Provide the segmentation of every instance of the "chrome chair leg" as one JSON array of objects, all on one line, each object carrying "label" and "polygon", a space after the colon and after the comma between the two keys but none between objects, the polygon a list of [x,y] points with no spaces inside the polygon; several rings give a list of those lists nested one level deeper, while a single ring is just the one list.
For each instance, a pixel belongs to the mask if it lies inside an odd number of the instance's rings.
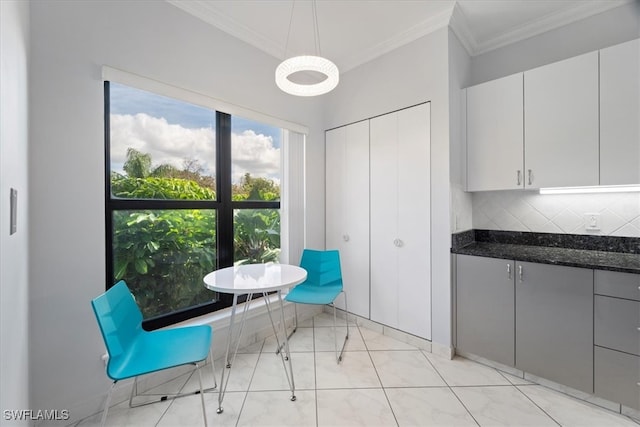
[{"label": "chrome chair leg", "polygon": [[347,295],[343,290],[342,294],[344,295],[345,303],[345,321],[346,333],[342,347],[338,355],[337,332],[336,309],[335,302],[333,303],[334,319],[334,342],[335,346],[336,358],[337,363],[341,362],[345,347],[346,347],[346,342],[349,336],[348,318],[348,314]]},{"label": "chrome chair leg", "polygon": [[[131,408],[135,408],[169,400],[173,400],[184,397],[203,393],[216,390],[218,386],[215,371],[215,367],[213,359],[213,355],[210,351],[210,354],[214,384],[214,386],[203,390],[202,386],[199,390],[174,394],[168,393],[156,394],[143,392],[139,394],[138,391],[138,377],[134,377],[134,382],[130,393],[129,406]],[[134,399],[138,397],[154,397],[155,399],[138,403],[134,403]],[[195,369],[201,377],[200,366],[196,363],[194,363]],[[205,363],[206,365],[206,358]]]},{"label": "chrome chair leg", "polygon": [[[204,393],[202,379],[202,374],[200,368],[200,367],[196,362],[195,366],[198,373],[199,385],[199,391],[201,399],[204,422],[205,427],[208,427],[204,398]],[[214,377],[214,383],[215,381],[215,375]]]},{"label": "chrome chair leg", "polygon": [[107,415],[111,399],[113,390],[114,389],[117,382],[118,381],[114,381],[111,386],[107,395],[103,412],[101,420],[101,426],[104,427],[106,422]]}]

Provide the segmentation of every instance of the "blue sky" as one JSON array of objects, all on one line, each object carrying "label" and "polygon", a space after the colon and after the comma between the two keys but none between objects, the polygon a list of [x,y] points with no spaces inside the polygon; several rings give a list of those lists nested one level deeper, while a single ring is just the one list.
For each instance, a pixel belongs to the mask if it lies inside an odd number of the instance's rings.
[{"label": "blue sky", "polygon": [[[169,124],[178,124],[186,128],[211,128],[215,130],[215,114],[213,110],[141,90],[123,85],[110,82],[110,113],[115,114],[127,114],[134,115],[138,113],[145,113],[154,117],[166,119]],[[262,134],[266,136],[270,136],[273,140],[275,148],[280,148],[281,129],[237,116],[232,116],[232,132],[238,134],[251,129],[257,134]]]},{"label": "blue sky", "polygon": [[[168,164],[178,168],[182,167],[185,160],[193,159],[198,161],[205,174],[215,174],[215,111],[196,105],[115,83],[110,83],[110,149],[112,170],[120,172],[125,161],[128,148],[133,148],[152,156],[152,165]],[[232,115],[232,181],[237,182],[247,173],[276,180],[280,179],[281,149],[280,151],[282,129]]]}]

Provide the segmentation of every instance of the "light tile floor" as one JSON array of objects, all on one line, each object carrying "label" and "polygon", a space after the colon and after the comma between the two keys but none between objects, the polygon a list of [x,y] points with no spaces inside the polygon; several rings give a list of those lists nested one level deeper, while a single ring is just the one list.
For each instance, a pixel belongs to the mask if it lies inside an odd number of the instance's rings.
[{"label": "light tile floor", "polygon": [[[245,349],[238,355],[231,372],[228,390],[223,404],[224,413],[216,414],[218,393],[205,393],[209,426],[518,426],[622,426],[639,427],[640,422],[463,358],[448,360],[353,324],[342,363],[337,366],[333,349],[332,316],[323,313],[301,324],[291,339],[292,362],[294,367],[297,400],[292,403],[281,360],[274,352],[276,344],[273,338]],[[109,410],[107,426],[203,426],[200,396],[191,396],[171,401],[130,409],[127,401],[117,404]],[[159,387],[160,391],[197,389],[197,375],[186,374]],[[101,413],[79,422],[78,426],[99,425]],[[205,386],[212,386],[211,370],[204,368]],[[223,363],[219,360],[215,367],[222,369]]]}]

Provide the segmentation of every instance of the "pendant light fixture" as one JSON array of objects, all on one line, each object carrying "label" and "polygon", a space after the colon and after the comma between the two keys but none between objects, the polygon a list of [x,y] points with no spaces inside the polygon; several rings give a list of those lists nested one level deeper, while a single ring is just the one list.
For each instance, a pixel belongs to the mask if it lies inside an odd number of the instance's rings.
[{"label": "pendant light fixture", "polygon": [[[320,45],[317,18],[316,0],[312,0],[312,6],[315,50],[316,55],[309,55],[295,56],[285,60],[276,68],[275,75],[276,84],[282,90],[287,93],[298,96],[314,96],[324,94],[331,91],[338,85],[339,79],[339,72],[337,66],[329,60],[320,56]],[[313,84],[303,84],[294,82],[290,78],[293,74],[299,72],[312,72],[321,74],[325,76],[323,80]],[[293,0],[284,56],[286,58],[295,4],[295,0]]]}]

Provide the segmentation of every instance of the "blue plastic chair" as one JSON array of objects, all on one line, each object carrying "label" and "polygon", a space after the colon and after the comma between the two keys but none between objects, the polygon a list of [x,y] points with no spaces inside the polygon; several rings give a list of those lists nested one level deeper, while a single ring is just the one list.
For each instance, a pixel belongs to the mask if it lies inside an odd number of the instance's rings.
[{"label": "blue plastic chair", "polygon": [[[133,405],[134,393],[137,397],[137,376],[189,364],[193,364],[198,372],[200,388],[195,394],[200,394],[205,425],[207,424],[200,362],[205,361],[210,354],[212,335],[211,327],[207,325],[152,331],[145,331],[142,327],[142,315],[129,289],[123,280],[92,301],[92,306],[106,346],[109,357],[106,372],[113,382],[106,399],[101,425],[105,423],[113,389],[118,381],[135,377],[129,401],[130,408],[167,400],[167,395],[156,401]],[[194,394],[195,393],[171,395],[170,399]],[[212,356],[211,363],[215,382],[215,369]]]},{"label": "blue plastic chair", "polygon": [[[307,271],[307,280],[293,288],[286,296],[284,300],[299,304],[332,305],[334,317],[335,349],[337,363],[341,362],[346,342],[349,336],[348,321],[347,295],[344,291],[341,271],[339,250],[332,250],[322,251],[305,249],[302,255],[300,266]],[[338,343],[335,300],[340,294],[344,294],[345,308],[345,317],[346,335],[340,353],[338,353]],[[294,333],[297,328],[297,309],[295,315]]]}]

